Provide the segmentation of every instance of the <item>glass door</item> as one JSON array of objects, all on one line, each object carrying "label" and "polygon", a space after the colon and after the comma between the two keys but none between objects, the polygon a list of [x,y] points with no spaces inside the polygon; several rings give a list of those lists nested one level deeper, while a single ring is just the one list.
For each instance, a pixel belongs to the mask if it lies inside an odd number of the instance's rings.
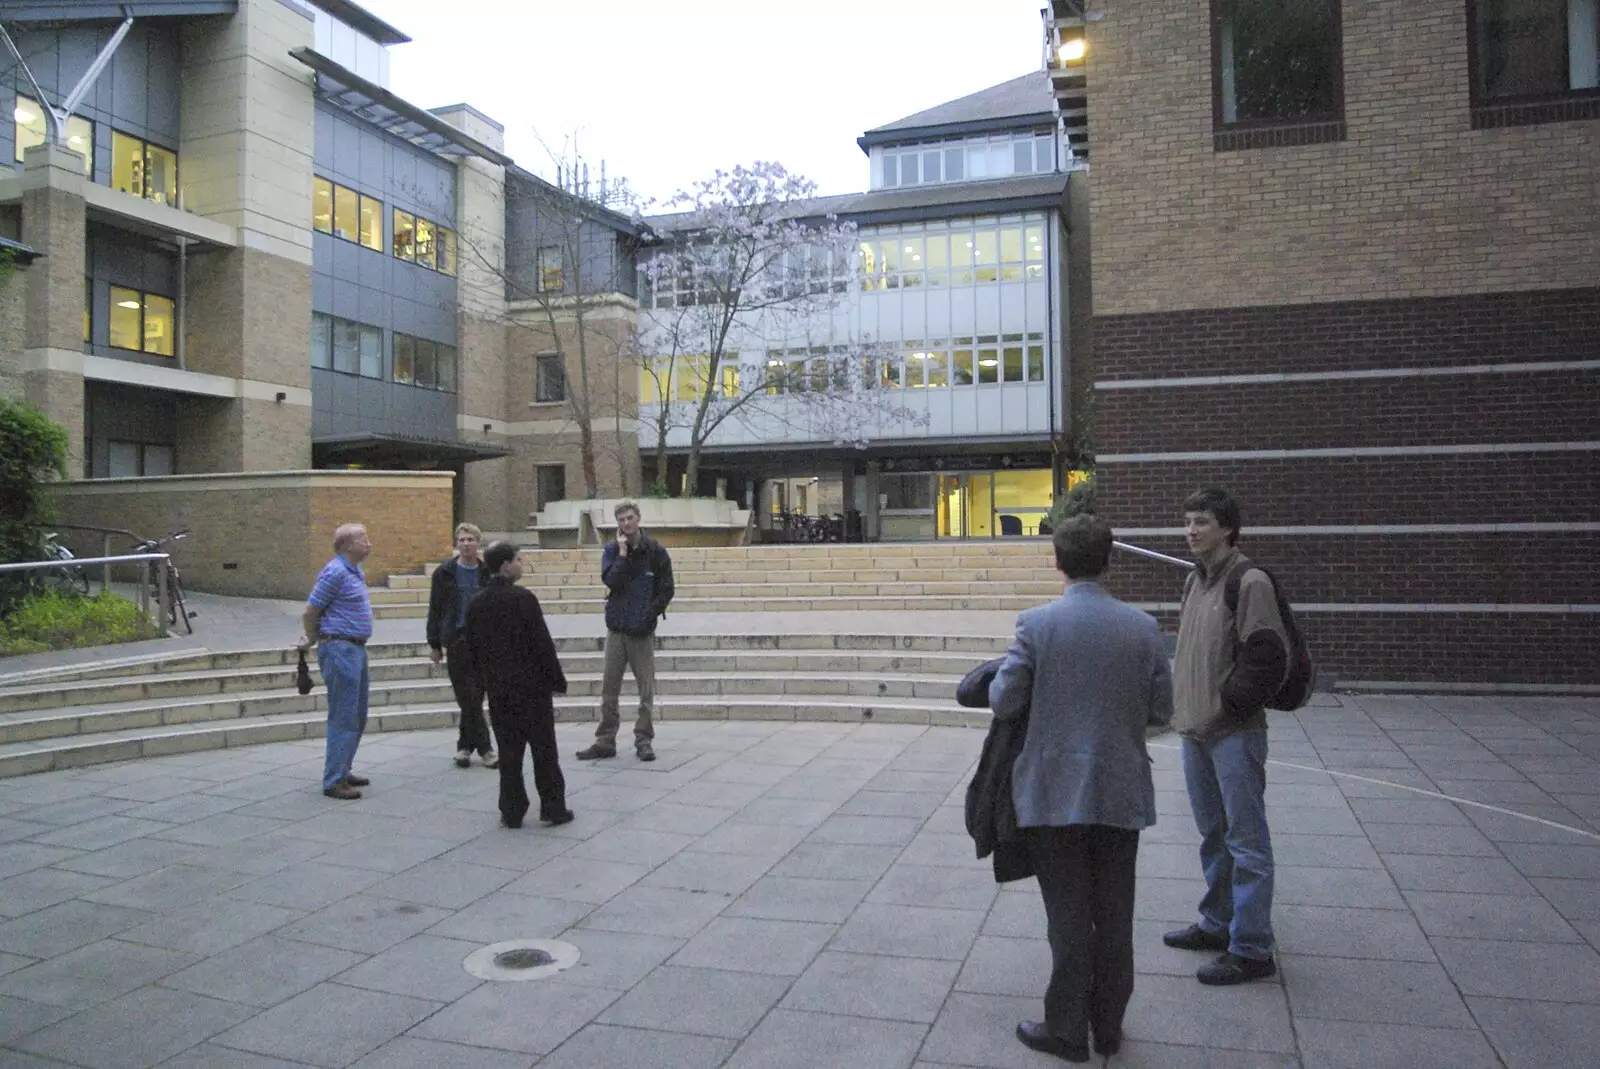
[{"label": "glass door", "polygon": [[937,496],[937,538],[967,538],[968,504],[967,478],[963,475],[942,475],[938,477]]}]

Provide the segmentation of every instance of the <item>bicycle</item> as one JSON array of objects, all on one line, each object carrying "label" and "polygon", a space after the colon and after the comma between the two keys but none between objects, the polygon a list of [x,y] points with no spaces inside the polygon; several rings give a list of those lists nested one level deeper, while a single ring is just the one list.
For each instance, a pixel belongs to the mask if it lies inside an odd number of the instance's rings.
[{"label": "bicycle", "polygon": [[77,596],[86,596],[90,589],[90,578],[83,566],[71,562],[75,560],[71,550],[58,542],[59,535],[52,532],[44,535],[44,546],[47,557],[64,562],[57,566],[43,571],[41,581],[49,589],[60,593]]},{"label": "bicycle", "polygon": [[[192,618],[197,614],[187,610],[179,569],[169,558],[167,570],[168,608],[168,625],[174,629],[181,620],[188,634],[193,634]],[[133,553],[153,553],[162,551],[162,547],[187,537],[191,531],[187,529],[180,529],[162,538],[142,541],[133,546]],[[159,600],[160,590],[153,573],[151,596]]]}]

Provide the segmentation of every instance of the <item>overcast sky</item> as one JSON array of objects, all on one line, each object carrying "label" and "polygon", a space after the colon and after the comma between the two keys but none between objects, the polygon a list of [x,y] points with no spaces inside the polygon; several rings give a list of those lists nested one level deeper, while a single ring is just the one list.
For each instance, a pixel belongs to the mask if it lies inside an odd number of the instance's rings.
[{"label": "overcast sky", "polygon": [[391,49],[391,89],[427,108],[465,101],[505,125],[508,154],[529,170],[553,178],[549,148],[558,154],[575,139],[596,183],[601,160],[643,196],[662,199],[718,168],[769,158],[816,181],[824,195],[860,191],[867,186],[866,158],[854,141],[865,130],[1040,68],[1042,43],[1041,0],[813,0],[799,3],[723,0],[361,0],[363,6],[414,39]]}]

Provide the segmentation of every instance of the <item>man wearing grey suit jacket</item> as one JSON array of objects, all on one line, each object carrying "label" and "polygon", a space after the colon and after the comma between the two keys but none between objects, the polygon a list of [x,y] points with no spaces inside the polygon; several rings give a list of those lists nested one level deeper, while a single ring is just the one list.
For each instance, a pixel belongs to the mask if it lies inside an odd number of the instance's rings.
[{"label": "man wearing grey suit jacket", "polygon": [[1112,553],[1112,531],[1098,516],[1080,515],[1065,522],[1053,535],[1056,564],[1068,581],[1062,598],[1019,615],[1015,639],[989,692],[995,718],[1029,717],[1026,739],[1013,771],[1013,797],[1024,842],[1035,867],[1046,911],[1053,966],[1042,1022],[1020,1021],[1016,1035],[1028,1047],[1072,1061],[1088,1061],[1090,1028],[1097,1054],[1112,1055],[1120,1047],[1122,1020],[1134,986],[1132,926],[1139,831],[1156,823],[1154,790],[1145,740],[1147,726],[1167,724],[1172,716],[1172,680],[1166,649],[1154,619],[1111,596],[1097,583]]}]

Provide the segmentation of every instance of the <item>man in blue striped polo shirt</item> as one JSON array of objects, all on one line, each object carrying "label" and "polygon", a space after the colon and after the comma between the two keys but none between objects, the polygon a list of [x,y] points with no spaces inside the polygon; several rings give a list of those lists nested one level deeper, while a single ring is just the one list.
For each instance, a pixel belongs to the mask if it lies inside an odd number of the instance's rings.
[{"label": "man in blue striped polo shirt", "polygon": [[361,563],[373,548],[364,525],[347,523],[336,529],[333,545],[335,556],[323,567],[310,594],[303,618],[304,634],[302,650],[316,643],[319,667],[329,694],[323,793],[332,798],[351,800],[362,797],[358,788],[370,782],[350,770],[367,721],[369,678],[366,644],[373,632],[373,616]]}]

